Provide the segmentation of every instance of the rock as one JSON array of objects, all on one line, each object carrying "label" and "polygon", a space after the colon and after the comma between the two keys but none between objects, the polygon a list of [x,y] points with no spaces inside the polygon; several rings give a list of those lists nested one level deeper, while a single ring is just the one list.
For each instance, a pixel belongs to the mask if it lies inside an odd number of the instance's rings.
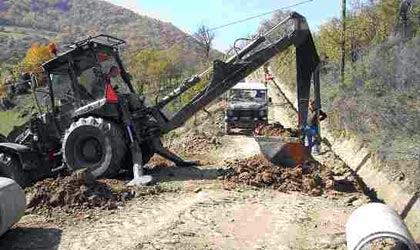
[{"label": "rock", "polygon": [[197,193],[203,190],[199,187],[195,189],[194,192]]},{"label": "rock", "polygon": [[405,174],[401,172],[396,176],[396,180],[401,181],[403,181],[405,178]]},{"label": "rock", "polygon": [[358,197],[356,196],[352,196],[350,197],[346,200],[347,205],[348,204],[352,204],[354,201],[358,200]]},{"label": "rock", "polygon": [[333,190],[334,188],[334,180],[332,179],[327,179],[325,182],[325,188],[329,190]]},{"label": "rock", "polygon": [[94,194],[95,195],[91,195],[88,199],[90,205],[91,204],[96,207],[97,206],[101,205],[102,201],[102,200],[98,195]]},{"label": "rock", "polygon": [[368,203],[368,201],[364,199],[358,199],[352,202],[352,204],[353,206],[358,207],[359,207],[367,203]]},{"label": "rock", "polygon": [[273,183],[273,176],[272,174],[267,172],[264,172],[260,175],[262,175],[262,180],[264,183],[269,185]]},{"label": "rock", "polygon": [[55,207],[64,205],[64,199],[66,195],[66,191],[62,189],[60,189],[57,193],[52,196],[50,200],[50,205]]},{"label": "rock", "polygon": [[81,185],[79,189],[81,190],[79,191],[83,194],[86,194],[88,192],[89,188],[85,185]]},{"label": "rock", "polygon": [[248,172],[244,172],[239,175],[239,180],[243,181],[247,181],[253,176]]},{"label": "rock", "polygon": [[320,188],[316,188],[311,190],[311,195],[316,196],[321,196],[322,194],[322,190]]}]

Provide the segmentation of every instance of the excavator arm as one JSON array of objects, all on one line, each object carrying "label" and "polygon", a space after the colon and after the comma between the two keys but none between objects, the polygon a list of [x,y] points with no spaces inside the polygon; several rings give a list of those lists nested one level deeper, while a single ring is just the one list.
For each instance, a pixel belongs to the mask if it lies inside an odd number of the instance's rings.
[{"label": "excavator arm", "polygon": [[[144,110],[153,120],[149,133],[166,133],[181,126],[196,113],[255,71],[276,55],[284,51],[292,45],[296,47],[297,86],[298,106],[298,127],[305,131],[308,109],[311,81],[314,80],[315,100],[320,109],[319,88],[319,76],[318,72],[319,58],[315,48],[314,43],[305,18],[297,13],[292,13],[289,17],[276,25],[270,30],[264,34],[259,36],[225,62],[218,60],[214,61],[213,67],[200,74],[185,79],[182,84],[154,106]],[[259,143],[263,153],[275,164],[279,163],[285,165],[296,165],[296,156],[303,158],[299,155],[306,155],[306,148],[299,143],[289,144],[281,141],[272,147],[273,143]],[[171,117],[164,115],[163,108],[200,82],[202,78],[212,71],[210,82],[189,102],[185,105]],[[151,182],[152,176],[143,175],[142,166],[142,154],[137,147],[133,147],[132,155],[137,156],[133,166],[134,178],[128,185],[144,185]],[[185,161],[178,156],[163,147],[158,136],[149,136],[155,152],[181,166],[197,165],[195,161]],[[268,37],[274,30],[288,22],[293,22],[293,30],[273,41]]]},{"label": "excavator arm", "polygon": [[[305,18],[298,13],[294,12],[287,18],[278,24],[269,31],[258,37],[236,54],[224,62],[218,60],[214,61],[213,68],[213,73],[209,84],[202,89],[190,102],[183,107],[170,118],[162,117],[161,130],[164,133],[168,132],[181,126],[191,117],[204,107],[262,66],[273,57],[282,52],[292,45],[296,46],[297,91],[299,119],[298,124],[302,129],[306,124],[307,114],[310,91],[310,87],[312,76],[314,81],[315,98],[318,107],[320,107],[319,94],[319,76],[318,72],[319,58],[308,26]],[[204,75],[210,71],[209,69],[201,74],[185,79],[181,85],[167,96],[162,99],[155,107],[161,110],[166,105],[179,96],[198,83]],[[273,42],[268,41],[267,37],[274,29],[288,22],[293,22],[293,30]]]}]

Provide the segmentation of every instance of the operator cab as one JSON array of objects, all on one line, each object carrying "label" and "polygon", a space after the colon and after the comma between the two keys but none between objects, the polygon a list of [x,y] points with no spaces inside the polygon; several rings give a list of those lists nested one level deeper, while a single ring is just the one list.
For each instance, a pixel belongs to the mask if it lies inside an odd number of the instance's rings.
[{"label": "operator cab", "polygon": [[[74,115],[72,111],[78,115],[100,109],[108,103],[110,96],[114,102],[117,94],[124,94],[135,93],[130,82],[128,73],[125,71],[119,56],[118,50],[120,45],[125,44],[125,41],[110,36],[100,35],[99,36],[80,41],[71,45],[69,50],[59,55],[53,59],[42,65],[44,69],[46,78],[51,92],[51,100],[54,110],[59,110],[68,119]],[[113,88],[109,88],[109,83]]]}]

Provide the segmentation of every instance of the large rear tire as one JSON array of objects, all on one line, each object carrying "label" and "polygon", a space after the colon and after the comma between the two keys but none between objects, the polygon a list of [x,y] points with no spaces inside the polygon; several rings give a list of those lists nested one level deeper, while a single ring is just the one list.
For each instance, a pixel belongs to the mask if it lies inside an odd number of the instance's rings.
[{"label": "large rear tire", "polygon": [[111,176],[117,173],[122,166],[127,155],[127,147],[124,141],[122,129],[112,123],[101,118],[87,117],[89,118],[81,118],[76,122],[72,123],[70,127],[66,132],[63,143],[63,160],[72,171],[80,169],[86,169],[93,174],[94,177]]},{"label": "large rear tire", "polygon": [[27,173],[24,172],[17,156],[9,154],[4,152],[0,152],[0,177],[4,177],[12,179],[17,183],[23,188],[27,187],[31,184],[30,180],[28,177]]}]

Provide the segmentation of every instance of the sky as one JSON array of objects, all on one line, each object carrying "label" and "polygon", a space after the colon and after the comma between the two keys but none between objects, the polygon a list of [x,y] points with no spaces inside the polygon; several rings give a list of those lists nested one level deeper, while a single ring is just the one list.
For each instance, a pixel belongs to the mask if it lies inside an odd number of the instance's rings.
[{"label": "sky", "polygon": [[[210,28],[216,27],[239,20],[303,2],[307,3],[285,10],[291,10],[296,11],[306,17],[311,29],[316,31],[320,24],[334,17],[339,17],[341,0],[313,0],[309,2],[311,0],[105,0],[107,1],[134,11],[140,14],[146,15],[160,20],[171,23],[185,32],[191,34],[195,32],[200,25],[205,25]],[[269,19],[271,15],[267,15],[255,19],[220,29],[215,31],[214,48],[225,52],[233,42],[238,38],[246,37],[256,31],[260,22],[265,19]]]}]

